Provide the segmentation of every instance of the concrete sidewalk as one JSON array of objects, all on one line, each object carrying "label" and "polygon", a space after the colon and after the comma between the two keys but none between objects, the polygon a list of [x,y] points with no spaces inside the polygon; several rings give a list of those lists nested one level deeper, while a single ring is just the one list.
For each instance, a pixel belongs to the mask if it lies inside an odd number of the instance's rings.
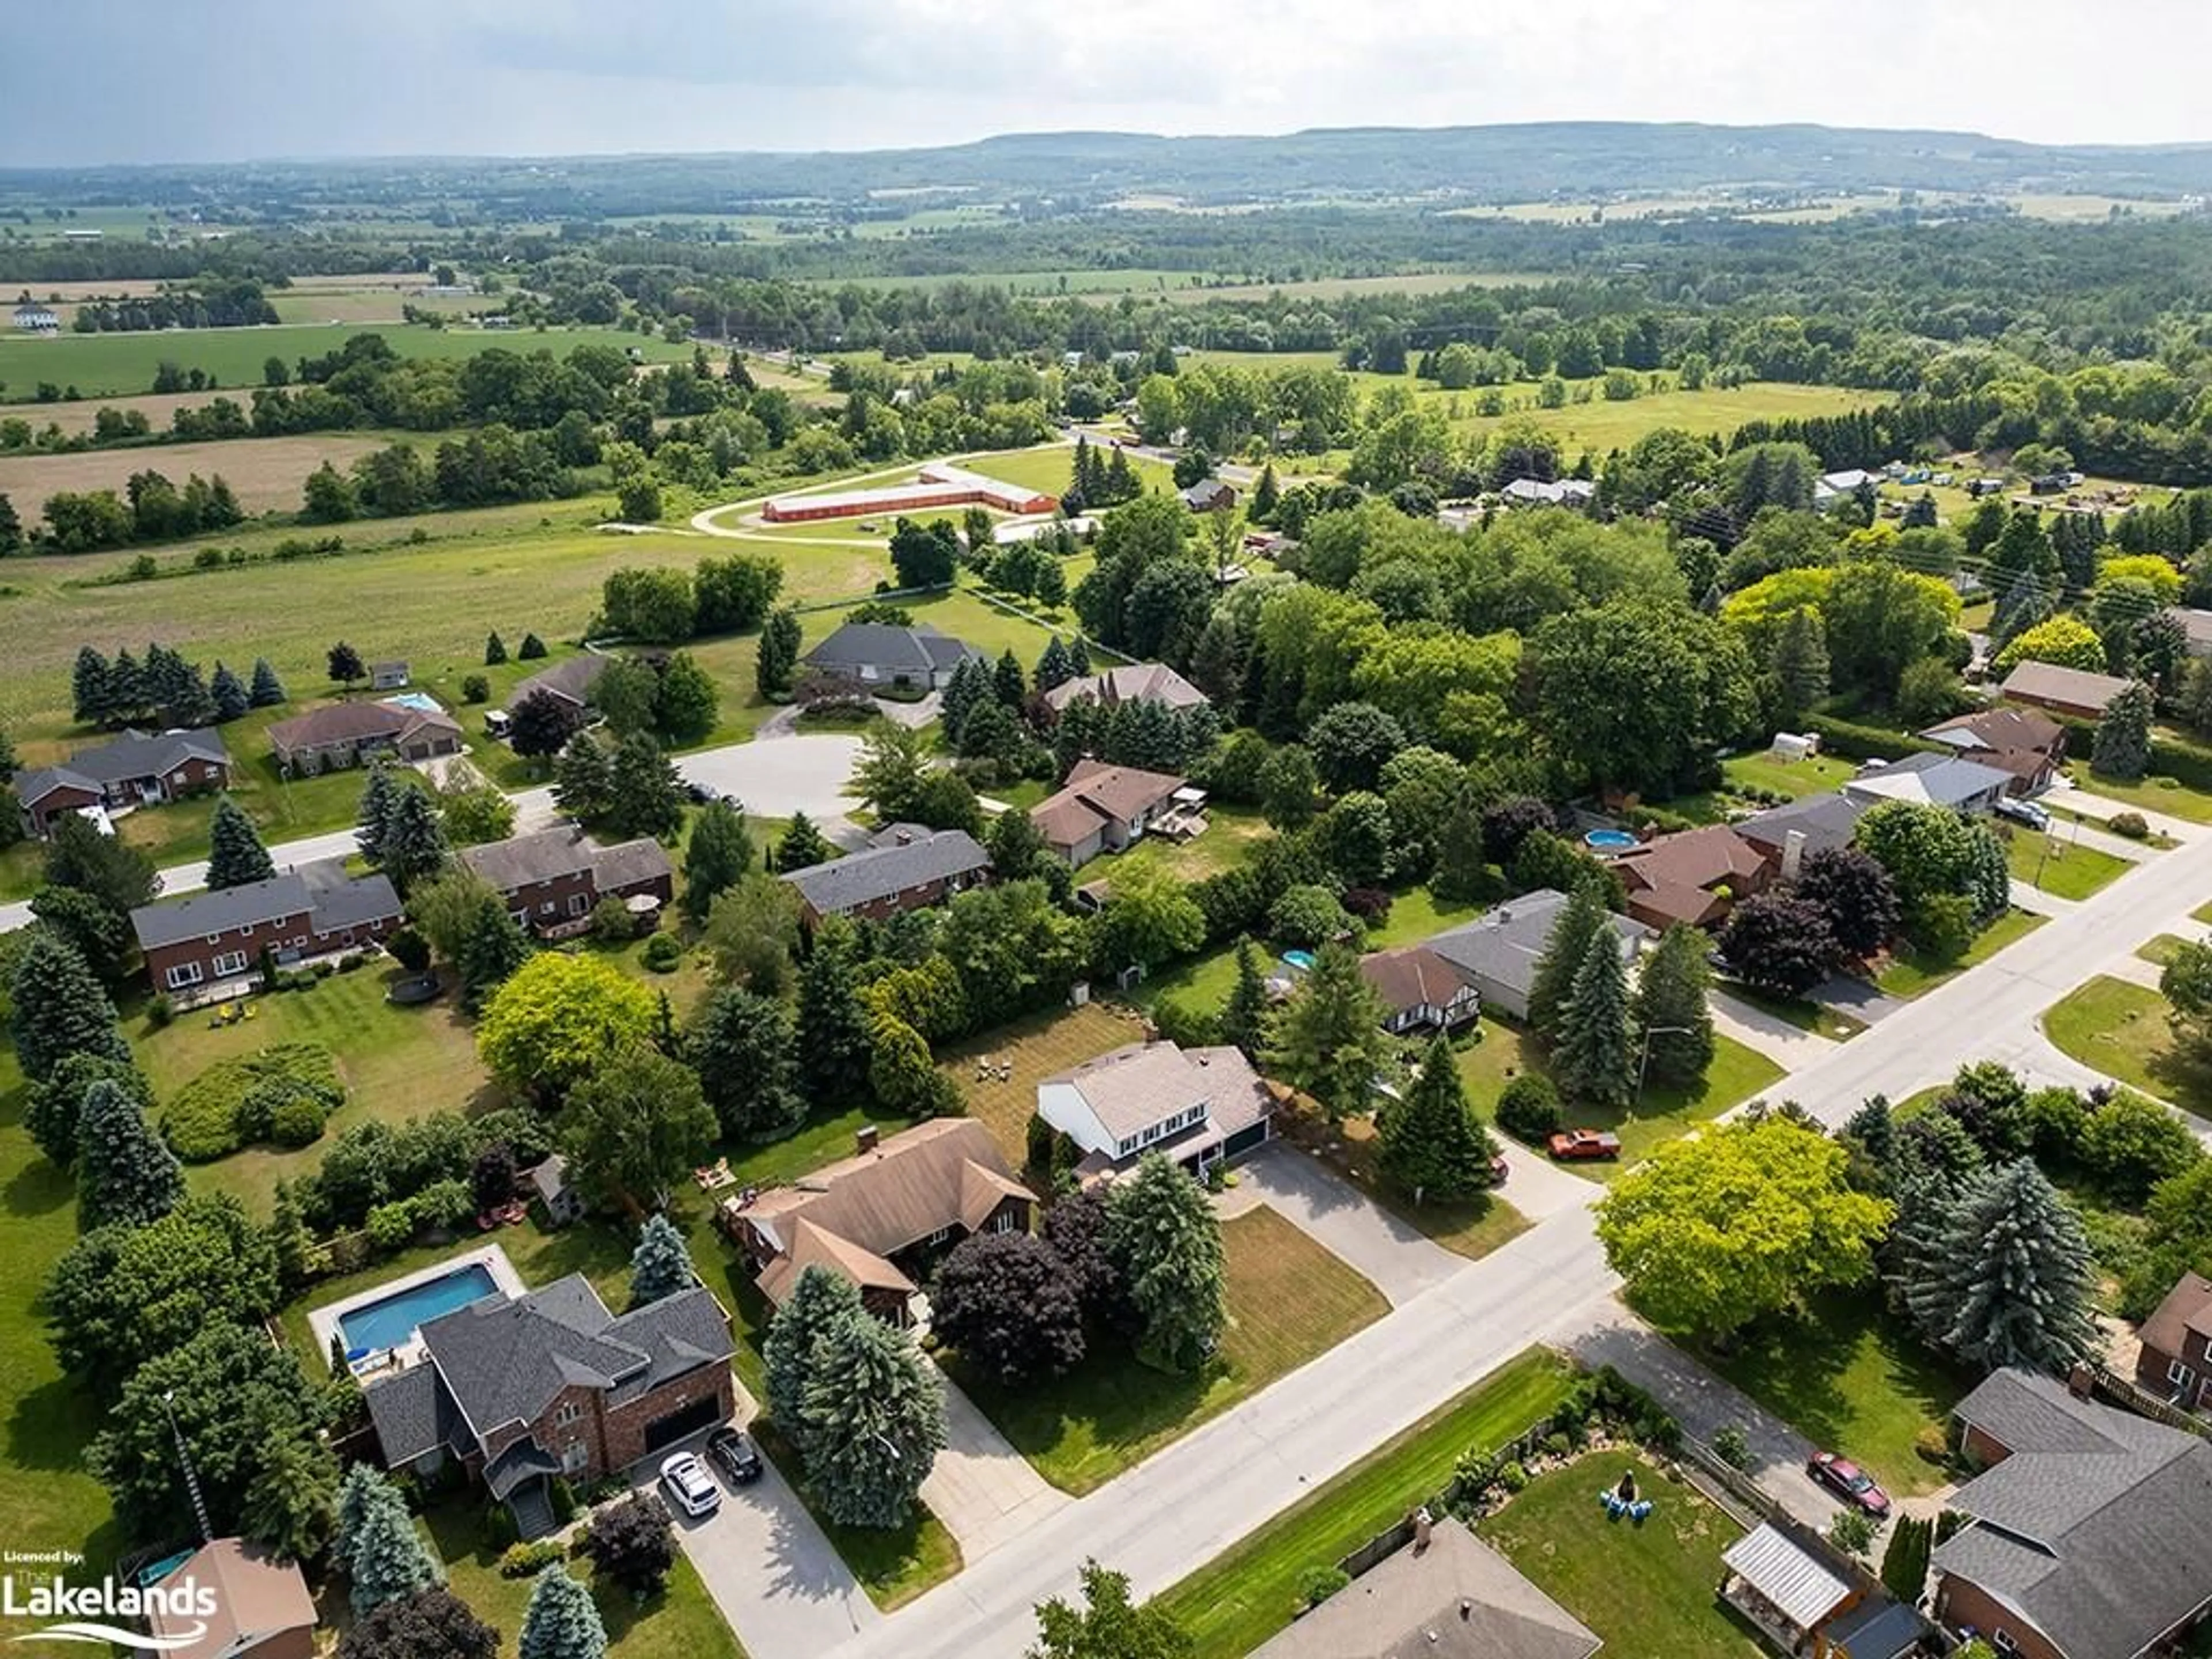
[{"label": "concrete sidewalk", "polygon": [[947,1440],[921,1489],[921,1498],[959,1543],[964,1563],[970,1565],[1044,1520],[1073,1500],[1044,1480],[956,1385],[945,1378]]},{"label": "concrete sidewalk", "polygon": [[1231,1193],[1244,1208],[1252,1201],[1265,1202],[1376,1286],[1396,1308],[1463,1268],[1466,1261],[1438,1245],[1298,1148],[1279,1142],[1268,1146],[1238,1168],[1239,1185]]}]

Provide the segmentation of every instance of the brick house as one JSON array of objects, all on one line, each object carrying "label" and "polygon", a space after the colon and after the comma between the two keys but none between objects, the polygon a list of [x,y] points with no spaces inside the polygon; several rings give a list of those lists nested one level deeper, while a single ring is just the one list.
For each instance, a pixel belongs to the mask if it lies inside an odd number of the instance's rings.
[{"label": "brick house", "polygon": [[1955,1492],[1948,1505],[1971,1522],[1933,1552],[1934,1613],[1949,1631],[1975,1632],[2002,1653],[2033,1659],[2129,1659],[2166,1649],[2212,1613],[2212,1441],[2080,1397],[2056,1378],[2010,1368],[1991,1374],[1956,1407],[1964,1453],[1987,1468]]},{"label": "brick house", "polygon": [[576,1485],[614,1474],[692,1433],[727,1419],[735,1409],[729,1316],[702,1285],[615,1316],[582,1273],[574,1273],[520,1297],[494,1293],[419,1327],[423,1360],[368,1384],[363,1394],[386,1468],[429,1473],[454,1459],[511,1510],[524,1538],[555,1529],[549,1482],[557,1476]]},{"label": "brick house", "polygon": [[2100,718],[2109,703],[2130,684],[2128,680],[2105,674],[2029,659],[2017,664],[2002,684],[1999,694],[2005,702],[2027,704],[2079,719],[2094,720]]},{"label": "brick house", "polygon": [[993,871],[988,854],[972,836],[961,830],[932,831],[919,825],[898,824],[885,830],[885,843],[819,865],[787,873],[781,878],[801,895],[803,922],[811,928],[831,915],[876,921],[900,912],[933,906],[969,888],[988,883]]},{"label": "brick house", "polygon": [[130,916],[155,991],[194,998],[227,988],[241,990],[252,980],[264,950],[284,967],[380,942],[401,923],[403,908],[389,880],[382,875],[348,876],[341,860],[292,869],[265,880],[139,907]]},{"label": "brick house", "polygon": [[289,775],[307,775],[359,765],[381,754],[410,764],[461,751],[462,728],[447,714],[394,702],[340,702],[271,725],[268,732],[279,768]]},{"label": "brick house", "polygon": [[2185,1410],[2212,1415],[2212,1279],[2185,1271],[2141,1328],[2136,1379],[2140,1388]]},{"label": "brick house", "polygon": [[856,1154],[760,1196],[725,1199],[717,1212],[717,1223],[752,1262],[760,1287],[772,1304],[781,1307],[808,1267],[823,1267],[853,1281],[869,1310],[894,1327],[909,1326],[921,1278],[939,1252],[976,1233],[1029,1231],[1037,1200],[1014,1176],[988,1130],[970,1118],[929,1121],[881,1139],[872,1125],[860,1130]]},{"label": "brick house", "polygon": [[229,787],[233,766],[220,734],[209,728],[150,733],[132,730],[104,744],[75,753],[61,765],[23,770],[14,780],[27,834],[45,839],[61,817],[88,807],[122,809],[162,803]]},{"label": "brick house", "polygon": [[672,869],[664,849],[648,837],[604,848],[571,824],[459,850],[462,863],[501,893],[517,922],[544,935],[556,937],[582,930],[600,898],[647,896],[664,907],[673,900]]},{"label": "brick house", "polygon": [[1062,788],[1031,810],[1030,817],[1048,846],[1077,869],[1105,853],[1123,851],[1154,823],[1175,809],[1176,793],[1188,787],[1182,777],[1085,758],[1073,767]]},{"label": "brick house", "polygon": [[1627,915],[1658,931],[1679,922],[1712,928],[1725,921],[1735,901],[1765,890],[1771,880],[1771,871],[1761,851],[1726,825],[1711,825],[1662,836],[1621,854],[1612,862],[1626,886]]},{"label": "brick house", "polygon": [[1921,738],[1945,744],[1967,759],[2008,772],[2014,778],[2008,793],[2022,796],[2045,788],[2054,780],[2065,758],[2068,734],[2065,726],[2031,709],[1995,707],[1941,722],[1920,732]]}]

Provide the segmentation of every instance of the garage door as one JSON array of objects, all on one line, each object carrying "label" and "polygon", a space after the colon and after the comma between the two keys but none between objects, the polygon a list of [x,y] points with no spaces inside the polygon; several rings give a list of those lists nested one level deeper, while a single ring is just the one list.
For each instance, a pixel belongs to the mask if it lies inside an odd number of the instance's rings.
[{"label": "garage door", "polygon": [[1225,1156],[1233,1158],[1256,1148],[1267,1139],[1268,1126],[1266,1121],[1262,1121],[1237,1132],[1228,1139],[1224,1149]]},{"label": "garage door", "polygon": [[658,1450],[674,1442],[716,1423],[720,1418],[720,1401],[710,1395],[677,1412],[646,1425],[643,1443],[647,1452]]}]

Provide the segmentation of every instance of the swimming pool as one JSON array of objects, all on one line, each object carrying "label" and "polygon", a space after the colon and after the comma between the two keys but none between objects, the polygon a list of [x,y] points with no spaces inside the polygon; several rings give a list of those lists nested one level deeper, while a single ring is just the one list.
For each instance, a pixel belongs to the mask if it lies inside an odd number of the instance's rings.
[{"label": "swimming pool", "polygon": [[429,714],[441,714],[445,712],[443,706],[434,696],[424,692],[409,691],[394,694],[380,700],[388,704],[404,707],[419,712]]},{"label": "swimming pool", "polygon": [[1583,838],[1586,845],[1593,850],[1607,852],[1626,850],[1638,845],[1637,837],[1630,832],[1611,828],[1589,830]]},{"label": "swimming pool", "polygon": [[1310,971],[1315,965],[1316,958],[1311,952],[1302,950],[1292,950],[1283,952],[1282,960],[1293,969],[1301,972]]},{"label": "swimming pool", "polygon": [[494,1293],[498,1289],[489,1270],[482,1262],[471,1261],[447,1273],[343,1315],[337,1322],[349,1356],[400,1347],[409,1341],[421,1324]]}]

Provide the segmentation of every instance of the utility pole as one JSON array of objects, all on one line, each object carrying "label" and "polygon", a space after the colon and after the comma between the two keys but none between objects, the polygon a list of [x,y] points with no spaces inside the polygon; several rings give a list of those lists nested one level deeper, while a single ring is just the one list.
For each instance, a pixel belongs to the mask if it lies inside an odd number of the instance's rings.
[{"label": "utility pole", "polygon": [[173,1431],[187,1490],[204,1545],[212,1544],[212,1528],[210,1516],[185,1438],[173,1413],[174,1390],[167,1390],[161,1396],[165,1414]]}]

